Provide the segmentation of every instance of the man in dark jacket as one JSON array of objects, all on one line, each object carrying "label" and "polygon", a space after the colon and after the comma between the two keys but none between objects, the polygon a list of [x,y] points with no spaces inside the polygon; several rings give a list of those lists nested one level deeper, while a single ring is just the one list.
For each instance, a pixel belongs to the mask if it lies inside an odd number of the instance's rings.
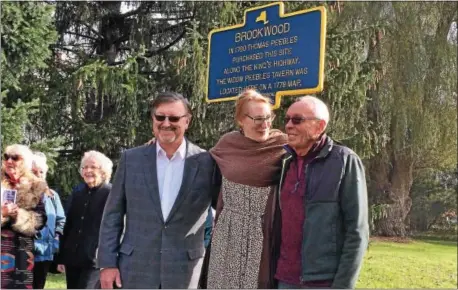
[{"label": "man in dark jacket", "polygon": [[368,245],[369,236],[367,190],[363,164],[358,156],[350,149],[335,142],[324,133],[329,120],[329,112],[325,104],[315,97],[308,96],[301,98],[290,106],[285,117],[285,127],[288,138],[287,153],[283,159],[280,184],[275,203],[272,275],[278,283],[278,288],[288,289],[301,288],[354,288],[361,268],[363,257]]}]

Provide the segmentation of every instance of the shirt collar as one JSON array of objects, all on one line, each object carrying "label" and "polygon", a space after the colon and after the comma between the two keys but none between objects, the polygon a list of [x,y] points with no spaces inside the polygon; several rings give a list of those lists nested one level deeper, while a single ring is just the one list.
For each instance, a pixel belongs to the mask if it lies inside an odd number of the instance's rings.
[{"label": "shirt collar", "polygon": [[[309,155],[320,155],[321,150],[325,147],[327,143],[329,143],[326,133],[323,133],[320,137],[315,143],[307,154],[306,156]],[[282,148],[290,155],[294,157],[292,158],[297,158],[297,155],[294,149],[290,145],[286,144],[282,146],[284,147]],[[320,151],[318,152],[315,151]]]},{"label": "shirt collar", "polygon": [[[180,159],[184,159],[186,154],[186,141],[184,138],[183,141],[179,147],[178,147],[177,151],[173,154],[172,158],[176,157],[177,155]],[[156,150],[157,156],[165,156],[166,158],[166,152],[160,145],[158,141],[156,144]]]}]

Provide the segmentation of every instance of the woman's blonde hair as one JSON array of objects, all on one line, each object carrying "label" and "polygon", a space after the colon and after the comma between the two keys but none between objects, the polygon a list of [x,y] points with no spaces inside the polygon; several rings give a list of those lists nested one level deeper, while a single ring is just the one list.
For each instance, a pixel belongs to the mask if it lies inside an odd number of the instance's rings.
[{"label": "woman's blonde hair", "polygon": [[[13,154],[22,156],[21,157],[23,162],[20,166],[18,166],[16,170],[18,177],[22,177],[28,174],[34,175],[31,173],[33,158],[33,154],[32,152],[27,146],[19,144],[14,144],[6,147],[4,153],[13,155]],[[6,177],[6,173],[5,171],[6,169],[4,165],[5,163],[2,162],[1,175],[2,180]]]},{"label": "woman's blonde hair", "polygon": [[107,156],[100,152],[94,150],[90,150],[92,151],[85,152],[81,162],[80,170],[79,171],[82,176],[82,168],[86,162],[90,159],[94,159],[100,166],[104,176],[104,181],[108,183],[111,178],[113,166],[113,163]]},{"label": "woman's blonde hair", "polygon": [[16,154],[21,156],[23,161],[24,170],[28,170],[30,171],[32,170],[33,158],[33,154],[29,147],[24,145],[18,144],[15,144],[7,146],[4,153],[7,154]]},{"label": "woman's blonde hair", "polygon": [[255,90],[253,89],[247,89],[240,93],[236,101],[235,108],[235,113],[234,117],[237,124],[238,125],[238,121],[240,121],[244,116],[246,109],[246,105],[250,102],[255,102],[264,103],[268,104],[271,109],[272,107],[270,100]]}]

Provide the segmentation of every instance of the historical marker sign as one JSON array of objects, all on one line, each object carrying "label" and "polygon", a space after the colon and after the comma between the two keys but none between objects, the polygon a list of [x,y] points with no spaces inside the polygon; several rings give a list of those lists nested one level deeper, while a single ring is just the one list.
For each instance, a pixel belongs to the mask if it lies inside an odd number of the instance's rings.
[{"label": "historical marker sign", "polygon": [[207,90],[207,102],[218,102],[234,100],[241,91],[247,88],[254,88],[266,96],[270,97],[275,108],[280,107],[281,97],[320,92],[323,88],[326,26],[326,10],[322,6],[307,10],[284,14],[284,4],[279,2],[246,10],[243,24],[212,30],[209,35],[209,40]]}]

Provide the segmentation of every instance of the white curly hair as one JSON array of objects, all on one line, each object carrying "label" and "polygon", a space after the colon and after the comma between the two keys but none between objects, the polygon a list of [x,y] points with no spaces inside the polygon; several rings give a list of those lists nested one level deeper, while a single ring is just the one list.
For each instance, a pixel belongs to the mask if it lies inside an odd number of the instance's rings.
[{"label": "white curly hair", "polygon": [[45,154],[41,152],[35,151],[37,152],[33,152],[33,167],[43,170],[43,179],[46,179],[46,176],[49,168],[47,164],[47,158]]},{"label": "white curly hair", "polygon": [[90,159],[95,160],[100,166],[103,173],[104,179],[105,182],[109,182],[111,178],[113,167],[113,163],[107,156],[100,152],[98,151],[92,150],[84,153],[83,158],[82,158],[79,172],[82,176],[82,169],[85,165],[86,162]]}]

